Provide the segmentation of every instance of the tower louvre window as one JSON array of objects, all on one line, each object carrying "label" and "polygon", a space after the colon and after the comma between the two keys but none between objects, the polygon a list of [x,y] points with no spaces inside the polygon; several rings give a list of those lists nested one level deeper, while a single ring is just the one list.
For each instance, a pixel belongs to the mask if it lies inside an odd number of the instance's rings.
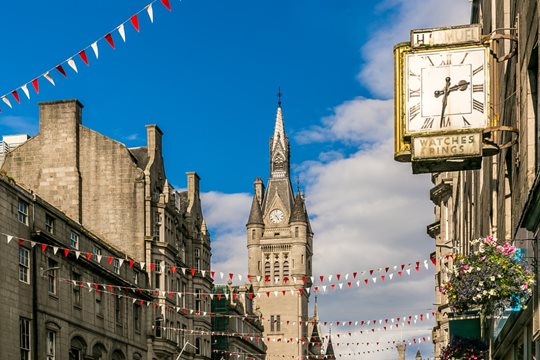
[{"label": "tower louvre window", "polygon": [[271,269],[270,262],[266,262],[265,265],[265,276],[270,276],[271,274]]},{"label": "tower louvre window", "polygon": [[274,277],[280,277],[280,263],[277,261],[275,261],[274,264]]},{"label": "tower louvre window", "polygon": [[283,264],[283,275],[284,277],[288,277],[289,275],[289,265],[288,261],[285,261]]}]

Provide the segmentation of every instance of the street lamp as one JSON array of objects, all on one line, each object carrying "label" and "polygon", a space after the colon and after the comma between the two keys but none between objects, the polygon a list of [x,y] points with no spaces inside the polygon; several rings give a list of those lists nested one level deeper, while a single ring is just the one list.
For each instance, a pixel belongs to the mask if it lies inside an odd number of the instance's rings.
[{"label": "street lamp", "polygon": [[195,349],[197,349],[197,347],[193,345],[187,341],[186,341],[177,358],[175,359],[178,360],[179,360],[181,356],[187,345],[189,345]]}]

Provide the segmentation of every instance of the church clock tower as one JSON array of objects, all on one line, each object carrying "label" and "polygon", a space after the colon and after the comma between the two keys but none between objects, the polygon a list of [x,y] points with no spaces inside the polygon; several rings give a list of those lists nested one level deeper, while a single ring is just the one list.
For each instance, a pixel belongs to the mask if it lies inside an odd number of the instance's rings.
[{"label": "church clock tower", "polygon": [[[248,264],[250,280],[256,293],[261,293],[255,299],[255,306],[259,308],[264,318],[264,336],[271,339],[266,342],[268,355],[292,356],[300,358],[308,354],[307,340],[308,306],[309,295],[305,289],[310,285],[310,278],[312,271],[312,242],[313,236],[302,193],[293,194],[290,177],[290,150],[288,138],[284,129],[281,102],[279,99],[273,135],[270,140],[270,176],[266,190],[261,178],[256,178],[254,185],[255,189],[247,227]],[[307,343],[302,345],[302,338]]]}]

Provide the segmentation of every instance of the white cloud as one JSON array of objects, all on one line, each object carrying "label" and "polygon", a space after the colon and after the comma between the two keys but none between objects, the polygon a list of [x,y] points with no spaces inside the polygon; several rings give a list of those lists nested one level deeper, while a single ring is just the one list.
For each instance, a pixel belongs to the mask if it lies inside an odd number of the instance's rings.
[{"label": "white cloud", "polygon": [[362,52],[364,63],[358,77],[361,82],[376,96],[384,98],[389,98],[393,96],[393,46],[399,42],[408,41],[410,30],[414,29],[465,24],[469,22],[471,4],[469,0],[391,0],[383,3],[380,11],[390,11],[394,12],[389,21],[381,25],[379,31],[374,33],[363,47]]},{"label": "white cloud", "polygon": [[134,134],[130,134],[125,137],[126,140],[131,141],[138,140],[139,137],[137,133],[132,133]]},{"label": "white cloud", "polygon": [[[244,193],[230,194],[226,194],[218,192],[201,193],[201,199],[204,210],[205,218],[206,222],[210,228],[212,241],[212,267],[217,271],[224,271],[243,274],[247,273],[247,255],[245,227],[248,217],[252,199],[251,195]],[[217,276],[216,283],[224,282]]]},{"label": "white cloud", "polygon": [[338,105],[334,110],[334,114],[322,119],[322,125],[314,126],[307,130],[301,131],[296,135],[296,140],[301,144],[313,142],[334,141],[341,141],[345,143],[357,144],[361,142],[375,142],[387,139],[392,136],[393,101],[387,100],[357,98]]}]

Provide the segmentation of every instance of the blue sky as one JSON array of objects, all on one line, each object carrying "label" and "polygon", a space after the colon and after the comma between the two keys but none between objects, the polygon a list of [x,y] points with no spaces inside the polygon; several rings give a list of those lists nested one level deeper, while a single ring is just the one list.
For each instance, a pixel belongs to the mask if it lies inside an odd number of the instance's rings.
[{"label": "blue sky", "polygon": [[[145,124],[157,123],[164,132],[164,148],[167,176],[175,187],[185,187],[185,171],[197,171],[202,178],[203,206],[212,235],[213,266],[216,271],[246,273],[245,225],[251,201],[252,184],[255,177],[268,178],[268,140],[273,130],[278,86],[282,87],[285,125],[290,139],[294,175],[301,179],[314,232],[314,274],[347,273],[426,259],[433,250],[433,241],[425,233],[426,225],[433,222],[433,207],[429,200],[430,176],[412,176],[410,165],[393,162],[393,84],[392,45],[408,39],[410,29],[468,23],[471,3],[467,0],[274,0],[270,1],[170,0],[174,11],[170,14],[159,2],[154,5],[154,25],[143,12],[140,17],[140,34],[127,24],[125,45],[115,31],[116,51],[101,41],[99,61],[89,49],[90,67],[77,58],[78,75],[66,66],[68,80],[53,72],[56,88],[42,80],[40,94],[27,101],[21,91],[22,103],[9,110],[1,101],[0,134],[36,133],[38,126],[38,101],[77,98],[84,103],[83,124],[132,147],[146,144]],[[57,0],[41,1],[6,1],[0,14],[0,30],[3,35],[0,62],[0,93],[7,93],[86,47],[148,4],[150,0],[80,1]],[[388,282],[367,288],[347,290],[318,298],[321,318],[328,321],[391,317],[430,312],[435,302],[433,272],[427,271],[401,282]],[[431,335],[430,324],[423,323],[400,332],[374,333],[371,340],[382,341]],[[433,354],[430,344],[408,347],[408,357],[420,349],[425,356]],[[369,357],[378,360],[394,359],[396,355],[392,350]],[[337,352],[348,353],[359,348],[336,348]],[[334,334],[347,330],[333,329]]]},{"label": "blue sky", "polygon": [[[158,123],[165,133],[164,144],[169,178],[180,187],[184,184],[183,171],[197,170],[203,179],[205,189],[229,192],[249,190],[254,177],[267,174],[267,142],[272,130],[278,85],[282,87],[285,122],[290,135],[318,121],[345,99],[368,95],[369,91],[355,79],[361,64],[360,48],[370,34],[391,12],[373,8],[379,2],[354,0],[334,1],[252,1],[170,0],[174,10],[170,14],[158,3],[154,5],[155,21],[152,25],[145,13],[141,14],[141,32],[137,34],[127,23],[127,42],[123,44],[117,33],[113,34],[118,49],[112,51],[103,40],[100,44],[100,58],[96,61],[90,50],[90,68],[77,59],[79,75],[68,69],[69,79],[63,80],[58,72],[52,72],[57,84],[55,88],[42,81],[40,94],[11,110],[3,105],[4,116],[22,117],[32,133],[38,128],[37,101],[77,97],[85,105],[84,124],[131,146],[145,144],[145,123]],[[76,7],[68,0],[9,2],[3,6],[0,28],[5,35],[0,69],[2,93],[7,92],[69,57],[113,28],[149,2],[131,0],[79,2]],[[294,162],[318,157],[319,147],[305,144],[294,148]],[[0,123],[0,133],[5,134],[21,130]]]}]

